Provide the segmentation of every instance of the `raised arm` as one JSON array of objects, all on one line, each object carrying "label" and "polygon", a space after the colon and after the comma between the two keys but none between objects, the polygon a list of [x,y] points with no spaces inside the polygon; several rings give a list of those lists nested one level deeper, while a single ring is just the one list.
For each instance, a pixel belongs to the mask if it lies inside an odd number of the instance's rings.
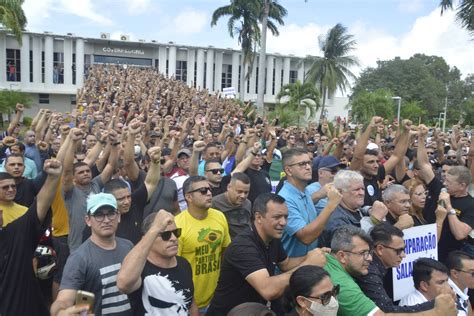
[{"label": "raised arm", "polygon": [[372,117],[371,121],[368,126],[358,139],[357,145],[354,150],[353,158],[351,162],[350,169],[357,171],[361,169],[363,162],[365,153],[368,143],[368,141],[372,132],[377,126],[383,122],[383,118],[375,116],[377,117]]},{"label": "raised arm", "polygon": [[411,127],[412,123],[410,120],[403,120],[402,124],[404,129],[394,149],[393,153],[383,166],[384,166],[386,174],[389,174],[395,167],[399,162],[399,161],[403,159],[407,150],[409,144],[410,134]]},{"label": "raised arm", "polygon": [[161,173],[160,174],[161,147],[156,146],[148,149],[148,155],[151,159],[148,172],[144,182],[147,189],[148,195],[148,200],[149,200],[156,188],[159,182]]},{"label": "raised arm", "polygon": [[118,159],[119,146],[120,142],[117,141],[117,135],[116,131],[112,130],[109,130],[108,138],[111,149],[110,155],[107,164],[104,168],[100,174],[100,178],[102,183],[104,184],[108,182],[111,178],[115,169],[116,163]]},{"label": "raised arm", "polygon": [[20,121],[22,115],[24,110],[24,105],[19,103],[17,103],[16,106],[16,110],[15,115],[11,121],[8,127],[7,131],[9,136],[10,136],[13,134],[14,130]]},{"label": "raised arm", "polygon": [[425,139],[428,133],[428,128],[423,124],[418,126],[418,138],[417,159],[419,167],[419,174],[421,179],[427,184],[431,182],[435,176],[434,172],[430,163],[426,149],[426,143]]},{"label": "raised arm", "polygon": [[260,153],[261,143],[259,142],[255,142],[251,151],[249,155],[238,164],[232,172],[231,174],[237,173],[240,172],[245,172],[249,167],[256,155]]},{"label": "raised arm", "polygon": [[206,144],[202,141],[195,141],[193,145],[193,150],[190,161],[189,168],[189,175],[191,176],[198,175],[199,157],[200,153],[205,149]]},{"label": "raised arm", "polygon": [[106,135],[102,135],[100,139],[98,139],[96,143],[89,151],[84,161],[89,167],[92,167],[96,162],[103,148],[103,144],[106,143]]},{"label": "raised arm", "polygon": [[75,148],[76,143],[82,139],[83,135],[82,131],[78,128],[74,128],[70,130],[70,131],[68,136],[63,144],[62,144],[58,154],[58,159],[64,159],[63,172],[63,191],[68,192],[72,190],[73,186],[73,172],[74,156],[74,152],[73,148]]},{"label": "raised arm", "polygon": [[134,147],[136,135],[139,134],[142,128],[142,123],[137,120],[130,121],[128,128],[128,132],[123,155],[124,161],[124,167],[127,173],[128,178],[132,181],[136,181],[138,177],[139,173],[139,167],[134,158]]},{"label": "raised arm", "polygon": [[62,168],[61,162],[57,160],[49,159],[44,162],[43,170],[47,175],[46,181],[44,183],[36,198],[37,208],[37,215],[40,222],[43,222],[53,201],[58,183],[61,176]]}]

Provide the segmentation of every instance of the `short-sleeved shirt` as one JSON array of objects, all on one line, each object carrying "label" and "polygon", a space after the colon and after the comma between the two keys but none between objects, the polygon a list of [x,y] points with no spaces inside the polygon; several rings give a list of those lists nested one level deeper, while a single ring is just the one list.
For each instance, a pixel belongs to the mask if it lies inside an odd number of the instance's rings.
[{"label": "short-sleeved shirt", "polygon": [[[266,305],[267,301],[254,289],[246,279],[250,275],[255,272],[266,268],[270,276],[274,276],[275,272],[276,264],[284,261],[288,257],[279,239],[273,239],[267,246],[263,241],[258,234],[255,229],[244,232],[236,237],[225,252],[218,284],[215,294],[208,311],[207,315],[211,316],[216,315],[226,315],[234,307],[242,303],[249,302],[256,302]],[[277,302],[272,302],[272,308],[278,312],[280,307]]]},{"label": "short-sleeved shirt", "polygon": [[369,178],[364,178],[365,193],[364,204],[366,206],[372,206],[375,201],[382,201],[382,191],[380,185],[384,181],[385,177],[385,169],[383,165],[379,165],[378,172],[376,176]]},{"label": "short-sleeved shirt", "polygon": [[323,267],[330,275],[333,284],[337,284],[340,285],[340,291],[338,297],[339,308],[337,315],[340,316],[367,315],[372,315],[378,311],[379,309],[374,302],[367,297],[362,291],[351,276],[342,266],[332,254],[326,254],[327,264]]},{"label": "short-sleeved shirt", "polygon": [[317,214],[309,192],[307,188],[302,192],[287,180],[284,184],[278,194],[286,200],[286,204],[288,208],[288,221],[282,237],[282,244],[289,257],[299,257],[304,256],[311,250],[318,246],[318,241],[316,240],[307,246],[297,238],[296,233],[316,219]]},{"label": "short-sleeved shirt", "polygon": [[249,168],[244,172],[250,179],[251,184],[248,199],[253,203],[257,196],[263,193],[268,193],[272,191],[272,187],[269,175],[267,171],[263,169],[257,170]]},{"label": "short-sleeved shirt", "polygon": [[[320,199],[314,204],[315,206],[316,213],[319,215],[326,206],[328,201],[328,198],[326,197],[321,199]],[[310,195],[320,190],[321,189],[321,185],[319,182],[315,182],[307,186],[307,189]]]},{"label": "short-sleeved shirt", "polygon": [[22,216],[27,212],[28,208],[22,205],[13,202],[9,205],[0,204],[0,209],[4,210],[3,211],[3,227],[7,226],[9,224],[15,220]]},{"label": "short-sleeved shirt", "polygon": [[127,295],[121,293],[118,289],[116,283],[117,276],[124,258],[133,247],[133,245],[130,241],[120,238],[116,238],[116,247],[112,250],[106,250],[96,245],[89,239],[82,244],[75,252],[70,255],[65,265],[61,282],[60,289],[82,290],[94,293],[95,297],[94,314],[98,316],[103,315],[132,315],[130,302]]},{"label": "short-sleeved shirt", "polygon": [[247,198],[242,205],[237,206],[230,203],[227,198],[225,193],[223,193],[212,198],[212,208],[216,209],[224,213],[228,223],[231,238],[233,238],[244,231],[250,229],[251,217],[251,203]]},{"label": "short-sleeved shirt", "polygon": [[33,256],[40,237],[44,232],[46,225],[41,225],[37,215],[36,203],[29,208],[25,214],[4,228],[0,230],[0,291],[1,295],[0,304],[0,315],[19,315],[44,316],[49,315],[49,311],[42,297],[38,281],[34,273],[32,265]]},{"label": "short-sleeved shirt", "polygon": [[162,268],[155,265],[147,260],[141,275],[142,281],[142,286],[136,291],[130,294],[130,298],[132,305],[134,315],[139,316],[147,314],[153,315],[188,316],[193,302],[194,288],[192,278],[192,270],[190,264],[182,257],[176,256],[177,266],[170,268]]},{"label": "short-sleeved shirt", "polygon": [[211,300],[218,281],[220,270],[223,250],[229,246],[231,240],[228,225],[225,217],[223,213],[215,209],[209,208],[207,217],[201,220],[194,218],[187,210],[182,212],[175,217],[176,226],[183,229],[179,240],[179,244],[178,255],[183,257],[190,263],[193,273],[193,281],[195,289],[195,299],[199,309],[208,306]]}]

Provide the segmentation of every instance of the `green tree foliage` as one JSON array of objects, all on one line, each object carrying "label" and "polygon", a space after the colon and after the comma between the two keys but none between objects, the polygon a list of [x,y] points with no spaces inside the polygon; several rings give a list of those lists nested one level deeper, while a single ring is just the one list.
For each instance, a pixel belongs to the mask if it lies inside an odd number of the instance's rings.
[{"label": "green tree foliage", "polygon": [[[452,123],[459,121],[460,110],[453,111],[459,107],[459,101],[469,97],[469,91],[474,85],[474,79],[471,79],[471,86],[469,86],[468,81],[461,80],[461,72],[455,67],[450,67],[442,57],[417,54],[408,59],[397,58],[385,61],[379,61],[377,67],[373,68],[370,67],[363,70],[360,76],[357,80],[353,90],[353,98],[356,99],[359,94],[369,91],[373,91],[383,88],[391,91],[394,95],[402,97],[402,117],[405,118],[403,114],[408,115],[403,109],[404,105],[413,102],[417,102],[417,107],[427,111],[422,116],[425,122],[433,121],[438,118],[439,113],[443,111],[447,96],[448,104],[448,120]],[[421,115],[418,111],[416,115]]]},{"label": "green tree foliage", "polygon": [[423,119],[426,118],[428,111],[420,106],[420,102],[416,101],[411,101],[407,102],[402,102],[401,111],[400,111],[402,119],[409,119],[414,122],[417,123],[421,120],[423,123]]},{"label": "green tree foliage", "polygon": [[14,34],[18,42],[22,45],[22,31],[24,30],[27,23],[27,20],[22,8],[23,0],[0,0],[0,23],[6,28]]},{"label": "green tree foliage", "polygon": [[395,118],[395,103],[389,90],[383,89],[378,89],[372,92],[368,91],[363,91],[357,94],[347,106],[351,108],[353,120],[356,122],[365,124],[369,122],[373,116],[380,116],[388,119]]},{"label": "green tree foliage", "polygon": [[17,103],[25,104],[25,107],[29,107],[32,101],[29,94],[20,91],[8,90],[0,90],[0,113],[9,113],[10,111],[14,111]]},{"label": "green tree foliage", "polygon": [[325,103],[328,95],[333,95],[338,88],[343,92],[350,87],[349,80],[355,79],[355,75],[351,72],[350,68],[358,65],[358,61],[355,56],[349,55],[355,48],[356,42],[353,35],[347,33],[347,28],[340,24],[338,24],[329,30],[325,37],[319,37],[319,45],[324,55],[323,57],[317,57],[309,56],[305,59],[304,63],[310,63],[310,68],[306,75],[305,81],[310,82],[318,87],[322,94],[322,102],[320,119],[323,119],[324,115]]},{"label": "green tree foliage", "polygon": [[[455,8],[456,12],[456,18],[462,27],[466,28],[470,33],[474,35],[474,0],[460,0]],[[442,15],[446,9],[453,9],[453,0],[441,0],[440,4],[441,10]]]},{"label": "green tree foliage", "polygon": [[309,112],[309,118],[314,118],[315,114],[320,107],[319,98],[320,98],[319,93],[313,83],[305,82],[303,85],[299,80],[294,83],[285,85],[277,95],[277,99],[280,104],[276,107],[281,112],[290,112],[291,114],[286,116],[293,119],[294,114],[296,114],[295,118],[297,126],[299,126],[302,118],[306,118],[306,113]]}]

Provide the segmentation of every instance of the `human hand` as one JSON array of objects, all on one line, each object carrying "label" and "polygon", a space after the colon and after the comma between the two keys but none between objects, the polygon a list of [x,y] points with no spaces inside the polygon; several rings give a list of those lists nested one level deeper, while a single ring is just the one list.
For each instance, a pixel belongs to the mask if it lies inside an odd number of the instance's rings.
[{"label": "human hand", "polygon": [[380,201],[375,201],[371,209],[370,215],[380,222],[382,222],[386,216],[388,212],[388,209],[384,203]]},{"label": "human hand", "polygon": [[60,161],[55,159],[47,159],[44,164],[43,167],[43,171],[50,176],[57,177],[61,175],[62,169],[62,165]]},{"label": "human hand", "polygon": [[161,155],[161,147],[157,146],[155,146],[150,148],[149,148],[147,152],[152,162],[156,164],[160,163]]},{"label": "human hand", "polygon": [[400,216],[394,226],[395,226],[401,230],[402,230],[413,227],[414,225],[414,221],[412,217],[408,214],[404,214]]},{"label": "human hand", "polygon": [[452,296],[451,294],[439,294],[435,299],[435,305],[434,309],[437,313],[437,315],[450,316],[458,315],[457,314],[457,310],[455,301]]},{"label": "human hand", "polygon": [[155,217],[155,218],[152,224],[152,230],[156,233],[160,233],[166,231],[167,227],[173,224],[174,222],[174,216],[170,213],[163,209],[160,209]]},{"label": "human hand", "polygon": [[315,248],[307,253],[306,257],[302,263],[301,265],[313,265],[323,267],[326,263],[326,258],[324,252],[319,248]]},{"label": "human hand", "polygon": [[197,152],[201,152],[205,149],[206,145],[204,141],[196,141],[195,143],[194,141],[193,147],[193,151]]},{"label": "human hand", "polygon": [[335,206],[339,205],[342,199],[342,195],[339,191],[339,190],[335,188],[333,184],[328,184],[324,186],[324,187],[327,192],[328,200],[328,204]]},{"label": "human hand", "polygon": [[436,219],[437,223],[439,221],[444,221],[447,215],[447,209],[440,205],[438,205],[435,211]]}]

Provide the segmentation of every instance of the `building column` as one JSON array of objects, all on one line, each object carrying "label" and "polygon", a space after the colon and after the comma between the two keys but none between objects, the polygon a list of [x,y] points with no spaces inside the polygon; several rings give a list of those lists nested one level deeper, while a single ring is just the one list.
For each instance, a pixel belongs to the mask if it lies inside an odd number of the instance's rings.
[{"label": "building column", "polygon": [[72,54],[73,48],[72,43],[72,39],[68,38],[64,38],[64,46],[63,50],[64,54],[64,84],[67,85],[72,85]]},{"label": "building column", "polygon": [[269,96],[269,97],[273,95],[273,76],[274,62],[275,58],[272,56],[267,56],[267,60],[266,79],[266,94],[264,94]]},{"label": "building column", "polygon": [[204,50],[202,49],[198,49],[197,54],[197,66],[196,83],[196,87],[199,91],[200,90],[204,88]]},{"label": "building column", "polygon": [[53,37],[49,36],[48,35],[45,39],[45,84],[48,85],[53,84],[53,62],[54,42]]},{"label": "building column", "polygon": [[207,49],[206,60],[206,79],[205,86],[209,91],[213,91],[214,89],[214,50],[212,49]]},{"label": "building column", "polygon": [[167,52],[167,48],[164,46],[160,46],[159,49],[159,72],[165,76],[166,76],[166,68]]},{"label": "building column", "polygon": [[299,64],[297,78],[302,84],[304,81],[304,76],[305,78],[304,69],[304,62],[300,62],[300,66]]},{"label": "building column", "polygon": [[7,77],[6,75],[7,71],[6,52],[6,37],[5,33],[0,33],[0,47],[2,47],[2,49],[0,49],[0,66],[1,64],[0,73],[0,81],[5,84]]},{"label": "building column", "polygon": [[282,59],[278,57],[276,58],[275,67],[275,95],[276,95],[280,92],[282,83],[281,79],[282,63]]},{"label": "building column", "polygon": [[284,57],[283,68],[283,85],[285,85],[289,84],[290,74],[290,58],[286,57],[285,59]]},{"label": "building column", "polygon": [[40,37],[36,36],[34,36],[32,40],[33,47],[32,52],[33,50],[33,83],[36,84],[41,84],[42,82],[41,64],[42,48],[42,41]]},{"label": "building column", "polygon": [[80,87],[84,86],[83,85],[84,79],[84,71],[85,73],[84,66],[84,40],[80,38],[76,39],[76,85]]},{"label": "building column", "polygon": [[236,92],[237,93],[238,93],[239,77],[239,69],[240,63],[239,58],[240,54],[237,52],[233,52],[232,55],[232,87],[234,87]]},{"label": "building column", "polygon": [[188,49],[187,56],[187,85],[191,87],[194,87],[195,84],[194,79],[195,72],[194,65],[196,61],[195,50],[193,49]]},{"label": "building column", "polygon": [[176,46],[170,46],[169,49],[169,56],[168,61],[169,59],[168,70],[168,77],[175,77],[176,73],[176,57],[177,51]]},{"label": "building column", "polygon": [[30,80],[30,45],[29,36],[28,34],[24,34],[22,35],[21,58],[20,64],[21,68],[21,83],[23,86],[29,84]]},{"label": "building column", "polygon": [[252,72],[250,78],[250,84],[249,94],[256,94],[256,82],[258,61],[258,57],[256,56],[252,65],[249,65],[251,68],[252,66],[251,70]]},{"label": "building column", "polygon": [[214,87],[214,91],[221,91],[222,89],[222,74],[223,52],[216,52],[215,55],[215,76]]}]

